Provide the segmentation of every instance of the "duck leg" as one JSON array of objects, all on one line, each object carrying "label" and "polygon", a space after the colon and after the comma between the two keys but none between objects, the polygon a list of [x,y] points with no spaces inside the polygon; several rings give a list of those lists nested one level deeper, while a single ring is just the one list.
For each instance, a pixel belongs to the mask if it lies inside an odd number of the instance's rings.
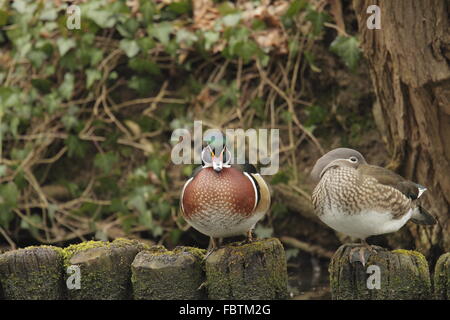
[{"label": "duck leg", "polygon": [[249,229],[251,230],[248,230],[246,234],[247,237],[246,241],[247,239],[247,243],[250,243],[254,241],[253,235],[252,230],[253,232],[253,229]]},{"label": "duck leg", "polygon": [[204,259],[205,259],[212,253],[218,249],[217,242],[215,238],[214,237],[210,237],[210,240],[207,252]]},{"label": "duck leg", "polygon": [[[351,249],[349,254],[350,256],[350,262],[353,263],[358,261],[362,263],[364,267],[368,259],[372,253],[376,252],[376,248],[368,244],[365,239],[361,239],[361,245],[355,247]],[[355,259],[355,252],[358,251],[358,254]]]}]

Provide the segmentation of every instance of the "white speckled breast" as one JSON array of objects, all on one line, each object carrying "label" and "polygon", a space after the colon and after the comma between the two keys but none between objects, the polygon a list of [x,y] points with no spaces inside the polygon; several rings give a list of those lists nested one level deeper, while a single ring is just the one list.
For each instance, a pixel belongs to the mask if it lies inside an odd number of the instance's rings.
[{"label": "white speckled breast", "polygon": [[360,175],[355,169],[347,167],[336,167],[328,170],[324,173],[319,183],[314,190],[312,196],[313,205],[320,220],[335,230],[353,237],[364,239],[370,236],[388,233],[396,231],[400,228],[410,219],[413,212],[411,200],[396,189],[386,185],[379,184],[377,180],[371,177]]},{"label": "white speckled breast", "polygon": [[205,168],[200,171],[187,185],[184,190],[182,199],[183,213],[184,217],[189,224],[199,231],[211,237],[225,237],[242,234],[249,230],[262,217],[254,215],[255,204],[256,198],[255,189],[249,178],[240,171],[234,168],[223,168],[219,173],[210,168]]}]

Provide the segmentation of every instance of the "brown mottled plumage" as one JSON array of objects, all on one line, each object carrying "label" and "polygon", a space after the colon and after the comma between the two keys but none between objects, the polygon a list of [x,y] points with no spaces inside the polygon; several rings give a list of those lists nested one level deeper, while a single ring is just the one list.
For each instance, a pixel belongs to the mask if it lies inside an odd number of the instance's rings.
[{"label": "brown mottled plumage", "polygon": [[313,203],[319,216],[324,214],[326,207],[330,208],[334,206],[346,214],[351,215],[357,214],[364,210],[376,209],[380,211],[389,211],[392,215],[394,219],[398,219],[405,215],[413,206],[412,200],[403,195],[399,190],[388,185],[380,184],[378,180],[372,176],[365,174],[363,170],[345,166],[336,166],[327,170],[323,175],[318,185],[313,192]]},{"label": "brown mottled plumage", "polygon": [[[258,174],[253,166],[249,165],[240,166],[236,165],[230,166],[223,158],[225,147],[217,158],[211,148],[206,147],[201,155],[205,165],[196,169],[192,177],[186,182],[181,195],[181,209],[183,216],[188,223],[197,230],[211,237],[213,246],[215,246],[214,238],[228,237],[247,233],[248,240],[251,241],[251,231],[259,220],[263,218],[270,206],[270,192],[268,186],[262,177]],[[210,152],[209,156],[206,152]]]},{"label": "brown mottled plumage", "polygon": [[312,202],[318,217],[326,224],[332,228],[347,235],[358,238],[364,241],[369,236],[394,232],[401,228],[407,221],[411,220],[416,223],[427,225],[435,224],[436,220],[417,204],[417,200],[426,189],[418,184],[408,180],[389,170],[368,164],[362,155],[353,149],[340,148],[331,151],[319,159],[313,169],[311,175],[317,183],[312,195]]}]

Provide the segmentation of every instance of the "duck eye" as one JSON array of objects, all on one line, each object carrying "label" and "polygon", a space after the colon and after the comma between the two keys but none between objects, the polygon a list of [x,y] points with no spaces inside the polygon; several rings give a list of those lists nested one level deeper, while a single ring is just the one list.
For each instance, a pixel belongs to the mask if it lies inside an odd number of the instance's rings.
[{"label": "duck eye", "polygon": [[357,157],[353,156],[348,159],[353,163],[357,163],[358,161]]}]

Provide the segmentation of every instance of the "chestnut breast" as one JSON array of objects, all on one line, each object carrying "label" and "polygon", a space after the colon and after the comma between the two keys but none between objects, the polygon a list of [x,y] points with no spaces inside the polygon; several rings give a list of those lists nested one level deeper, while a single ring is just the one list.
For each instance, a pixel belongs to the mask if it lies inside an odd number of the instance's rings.
[{"label": "chestnut breast", "polygon": [[210,214],[214,211],[221,215],[226,214],[241,216],[245,217],[250,216],[253,212],[255,204],[255,190],[249,177],[237,169],[231,167],[229,168],[223,168],[219,173],[210,168],[203,168],[186,187],[182,201],[183,201],[184,214],[187,219],[198,218],[206,214]]}]

